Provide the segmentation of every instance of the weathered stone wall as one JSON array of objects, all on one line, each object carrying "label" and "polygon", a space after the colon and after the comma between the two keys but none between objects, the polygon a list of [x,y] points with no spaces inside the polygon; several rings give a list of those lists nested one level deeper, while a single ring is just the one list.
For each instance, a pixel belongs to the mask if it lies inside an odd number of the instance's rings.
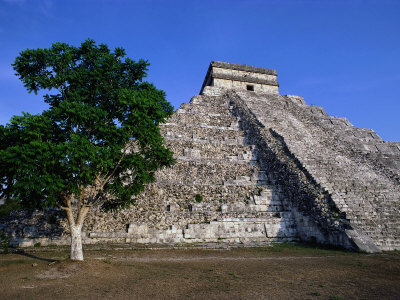
[{"label": "weathered stone wall", "polygon": [[243,81],[245,80],[240,81],[238,77],[234,80],[229,79],[225,78],[214,78],[213,81],[213,86],[222,88],[240,90],[247,90],[247,86],[249,85],[253,87],[255,93],[256,92],[260,92],[277,94],[279,93],[278,88],[277,86],[270,85],[266,83],[259,83],[252,81]]},{"label": "weathered stone wall", "polygon": [[[175,154],[178,163],[173,168],[160,170],[156,176],[157,182],[148,186],[138,198],[135,206],[115,212],[105,212],[99,209],[91,211],[84,225],[84,243],[108,242],[153,243],[194,243],[205,242],[257,244],[299,240],[312,241],[353,249],[372,251],[400,249],[400,143],[383,141],[373,130],[356,128],[346,119],[330,116],[320,107],[306,105],[302,97],[289,95],[284,96],[268,91],[259,90],[252,92],[239,88],[223,88],[215,86],[216,78],[206,81],[201,95],[193,97],[190,102],[182,105],[161,129],[167,145]],[[0,231],[8,232],[14,244],[25,246],[39,242],[43,244],[68,244],[68,230],[62,212],[56,209],[41,211],[18,211],[0,223]],[[276,81],[276,71],[272,70],[216,62],[213,67],[244,78],[247,73],[258,74],[257,80]],[[246,81],[236,80],[236,84],[245,84]]]},{"label": "weathered stone wall", "polygon": [[399,217],[400,199],[400,181],[398,164],[400,153],[397,143],[384,142],[371,130],[354,128],[347,119],[328,116],[322,108],[305,105],[288,97],[278,95],[258,94],[242,92],[236,92],[237,96],[243,99],[256,118],[262,125],[281,136],[288,149],[323,190],[327,192],[340,212],[344,213],[352,229],[351,234],[354,235],[354,231],[371,239],[372,243],[384,250],[392,250],[400,247],[400,221]]},{"label": "weathered stone wall", "polygon": [[251,89],[255,92],[279,94],[278,87],[277,74],[276,70],[267,69],[235,64],[213,61],[215,62],[211,62],[204,81],[201,93],[206,86],[212,86],[220,88],[239,90],[246,90]]},{"label": "weathered stone wall", "polygon": [[[264,243],[274,241],[293,241],[298,239],[295,217],[290,210],[291,203],[285,199],[280,186],[271,184],[265,170],[260,166],[256,146],[249,142],[249,132],[240,128],[240,117],[234,115],[228,98],[197,96],[188,103],[182,105],[168,122],[162,126],[162,132],[168,145],[174,152],[178,162],[173,168],[160,170],[157,174],[157,183],[148,186],[143,194],[138,197],[136,206],[125,210],[109,213],[95,210],[90,213],[84,225],[84,243],[91,243],[107,241],[123,241],[135,243],[178,243],[219,242]],[[32,228],[28,236],[23,230],[27,215],[21,215],[19,219],[6,228],[15,244],[27,245],[39,242],[43,244],[54,243],[68,243],[68,231],[65,220],[57,219],[58,230],[53,232],[46,231],[45,222],[37,222],[37,228]],[[46,211],[44,219],[51,213],[61,216],[62,211]],[[196,195],[202,196],[196,202]],[[33,215],[42,215],[41,211]]]}]

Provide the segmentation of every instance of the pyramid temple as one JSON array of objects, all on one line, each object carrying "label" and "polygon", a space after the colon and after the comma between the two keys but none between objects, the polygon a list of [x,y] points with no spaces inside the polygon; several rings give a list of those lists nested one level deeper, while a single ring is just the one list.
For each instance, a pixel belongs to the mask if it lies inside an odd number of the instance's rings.
[{"label": "pyramid temple", "polygon": [[[138,198],[135,207],[110,213],[95,209],[88,217],[84,226],[84,243],[115,242],[161,244],[210,243],[254,245],[265,245],[274,242],[308,241],[350,249],[372,252],[400,249],[400,143],[384,141],[371,129],[356,128],[346,118],[329,116],[322,107],[307,105],[301,96],[280,95],[276,70],[214,61],[210,64],[199,95],[194,96],[189,103],[184,103],[161,128],[167,146],[174,152],[177,162],[172,168],[158,171],[156,182],[148,186]],[[28,246],[38,242],[42,244],[69,244],[66,221],[47,211],[15,213],[9,226],[13,243],[22,246]]]}]

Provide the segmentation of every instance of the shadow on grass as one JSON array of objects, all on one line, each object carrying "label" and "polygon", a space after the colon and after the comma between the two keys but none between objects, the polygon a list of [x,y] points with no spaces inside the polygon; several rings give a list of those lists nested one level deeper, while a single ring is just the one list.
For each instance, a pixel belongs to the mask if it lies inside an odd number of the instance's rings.
[{"label": "shadow on grass", "polygon": [[363,254],[363,252],[359,252],[348,250],[342,248],[325,245],[318,244],[314,243],[308,243],[301,242],[297,243],[274,243],[272,247],[259,247],[261,248],[255,247],[260,251],[272,253],[292,254],[303,255],[329,255],[356,254]]},{"label": "shadow on grass", "polygon": [[56,259],[51,259],[39,257],[37,256],[26,252],[22,249],[18,248],[19,249],[15,249],[11,252],[13,253],[27,257],[38,260],[43,261],[49,262],[52,263],[58,263],[61,261]]}]

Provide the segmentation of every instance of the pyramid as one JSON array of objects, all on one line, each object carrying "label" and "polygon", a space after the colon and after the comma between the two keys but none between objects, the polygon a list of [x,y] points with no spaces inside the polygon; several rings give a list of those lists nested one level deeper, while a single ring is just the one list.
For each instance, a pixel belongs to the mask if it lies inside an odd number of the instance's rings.
[{"label": "pyramid", "polygon": [[[262,245],[277,242],[305,241],[370,252],[400,249],[400,143],[383,141],[373,130],[356,128],[347,119],[329,116],[322,107],[307,105],[301,96],[280,95],[276,70],[219,62],[211,62],[199,94],[180,106],[172,117],[161,128],[167,146],[174,152],[177,163],[171,168],[158,171],[156,182],[148,186],[138,198],[135,207],[111,213],[98,210],[91,213],[85,224],[84,243],[113,242],[178,244],[213,243],[225,244]],[[14,235],[19,245],[28,245],[34,242],[68,244],[65,221],[60,221],[64,231],[51,239],[45,230]],[[44,212],[36,212],[38,220],[46,220]]]}]

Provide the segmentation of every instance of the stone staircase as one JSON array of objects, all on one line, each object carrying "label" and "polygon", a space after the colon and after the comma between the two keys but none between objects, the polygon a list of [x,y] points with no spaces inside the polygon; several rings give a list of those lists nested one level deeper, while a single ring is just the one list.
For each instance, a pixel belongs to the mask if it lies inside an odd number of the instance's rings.
[{"label": "stone staircase", "polygon": [[398,143],[384,142],[371,130],[355,128],[346,119],[327,116],[322,108],[307,106],[280,95],[263,95],[246,92],[237,92],[236,95],[242,99],[255,116],[265,127],[275,132],[282,137],[289,151],[298,159],[302,166],[323,189],[327,191],[339,210],[346,213],[346,219],[350,221],[351,227],[367,235],[373,242],[377,246],[384,250],[391,250],[400,247],[400,221],[399,217],[400,199],[399,169],[400,149]]},{"label": "stone staircase", "polygon": [[[130,223],[127,237],[130,242],[160,242],[164,241],[180,243],[215,242],[239,242],[243,243],[252,242],[290,241],[297,240],[296,222],[290,211],[283,203],[280,194],[275,192],[273,187],[269,186],[265,173],[258,165],[255,146],[246,142],[246,132],[239,129],[239,119],[233,115],[228,100],[219,97],[199,95],[194,97],[190,102],[182,105],[162,129],[167,144],[174,153],[178,161],[173,168],[158,172],[154,189],[158,191],[156,207],[160,210],[168,206],[171,215],[180,215],[181,222],[149,224],[145,219]],[[146,209],[151,187],[138,200],[138,207]],[[201,202],[195,202],[195,195],[201,195]],[[97,239],[101,236],[97,233]]]}]

